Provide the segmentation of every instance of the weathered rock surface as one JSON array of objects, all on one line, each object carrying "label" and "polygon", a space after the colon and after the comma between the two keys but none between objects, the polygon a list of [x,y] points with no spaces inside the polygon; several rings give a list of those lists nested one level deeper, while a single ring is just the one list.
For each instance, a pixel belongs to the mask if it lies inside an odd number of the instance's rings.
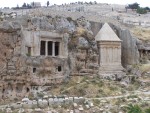
[{"label": "weathered rock surface", "polygon": [[[27,21],[28,25],[20,25],[19,22],[9,22],[5,21],[0,24],[0,52],[1,50],[0,59],[0,72],[1,80],[0,97],[4,99],[11,97],[15,98],[16,97],[22,97],[26,95],[28,96],[32,91],[35,95],[39,91],[46,90],[44,86],[49,87],[54,84],[59,84],[71,74],[72,75],[96,75],[98,72],[98,51],[97,44],[94,38],[98,31],[102,27],[103,23],[96,23],[87,21],[86,19],[82,17],[77,20],[73,20],[68,18],[60,17],[34,17],[27,19],[26,17],[24,21]],[[27,54],[27,50],[22,52],[22,45],[24,46],[26,42],[24,42],[24,38],[33,38],[37,39],[36,35],[33,35],[34,30],[39,36],[41,35],[36,32],[41,30],[42,31],[51,31],[59,33],[63,31],[63,39],[61,40],[64,44],[65,57],[63,56],[59,57],[31,56]],[[138,63],[139,55],[137,45],[141,43],[133,38],[128,30],[125,30],[111,24],[111,26],[116,33],[122,41],[122,64],[125,66],[130,64],[134,64]],[[30,46],[34,48],[33,42],[28,42],[30,44],[23,47],[30,50]],[[28,36],[22,34],[22,30],[27,29],[27,31],[31,31]],[[47,34],[42,36],[48,36]],[[67,52],[69,48],[69,53]]]},{"label": "weathered rock surface", "polygon": [[0,31],[7,32],[13,32],[19,30],[21,30],[21,25],[17,22],[13,22],[5,21],[1,23],[0,26]]},{"label": "weathered rock surface", "polygon": [[124,66],[129,65],[135,64],[139,63],[139,54],[138,49],[136,43],[136,39],[132,37],[129,30],[118,30],[117,33],[118,31],[119,38],[123,41],[122,44],[122,63]]}]

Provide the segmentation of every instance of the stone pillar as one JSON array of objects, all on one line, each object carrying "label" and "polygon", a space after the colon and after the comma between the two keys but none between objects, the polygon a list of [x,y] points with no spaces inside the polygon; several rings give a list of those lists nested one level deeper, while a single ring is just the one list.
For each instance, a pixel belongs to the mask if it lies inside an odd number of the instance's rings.
[{"label": "stone pillar", "polygon": [[52,56],[55,56],[55,42],[52,42]]},{"label": "stone pillar", "polygon": [[65,32],[63,39],[63,43],[60,43],[60,48],[61,46],[60,51],[60,55],[63,55],[64,57],[68,57],[68,41],[69,35],[66,33]]},{"label": "stone pillar", "polygon": [[61,47],[62,49],[62,45],[59,41],[59,51],[58,56],[61,56],[62,55],[62,51]]},{"label": "stone pillar", "polygon": [[46,45],[45,50],[45,56],[48,56],[48,41],[45,41],[45,47]]},{"label": "stone pillar", "polygon": [[111,46],[110,51],[111,58],[110,59],[112,63],[113,61],[113,46],[112,48]]},{"label": "stone pillar", "polygon": [[121,47],[119,47],[119,61],[121,64]]},{"label": "stone pillar", "polygon": [[113,52],[114,58],[114,62],[117,62],[117,48],[115,46],[114,50],[114,54]]}]

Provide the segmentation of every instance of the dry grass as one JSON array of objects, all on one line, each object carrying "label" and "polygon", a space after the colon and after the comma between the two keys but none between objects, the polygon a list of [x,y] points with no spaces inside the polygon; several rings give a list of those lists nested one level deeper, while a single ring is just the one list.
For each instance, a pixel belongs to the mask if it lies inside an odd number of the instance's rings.
[{"label": "dry grass", "polygon": [[150,64],[142,64],[139,68],[140,70],[143,74],[149,71],[150,71]]},{"label": "dry grass", "polygon": [[144,41],[150,41],[150,28],[134,27],[136,28],[131,29],[131,31],[135,36]]},{"label": "dry grass", "polygon": [[95,77],[93,78],[89,78],[81,76],[79,77],[80,76],[75,76],[71,78],[68,82],[63,84],[56,88],[54,88],[49,92],[53,92],[54,95],[59,95],[64,94],[72,96],[77,96],[94,97],[99,97],[115,95],[121,95],[117,93],[120,92],[121,92],[121,86],[117,84],[117,83],[113,81],[103,80],[100,79]]}]

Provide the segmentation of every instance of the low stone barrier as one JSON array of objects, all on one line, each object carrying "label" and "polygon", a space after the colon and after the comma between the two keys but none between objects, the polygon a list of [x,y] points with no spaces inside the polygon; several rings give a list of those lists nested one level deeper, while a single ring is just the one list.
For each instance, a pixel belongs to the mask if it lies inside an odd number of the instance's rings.
[{"label": "low stone barrier", "polygon": [[14,103],[10,105],[11,108],[18,109],[22,108],[26,109],[45,108],[52,105],[57,105],[70,104],[77,103],[81,103],[85,101],[85,98],[81,97],[69,97],[65,96],[67,97],[50,97],[46,99],[31,100],[23,102]]}]

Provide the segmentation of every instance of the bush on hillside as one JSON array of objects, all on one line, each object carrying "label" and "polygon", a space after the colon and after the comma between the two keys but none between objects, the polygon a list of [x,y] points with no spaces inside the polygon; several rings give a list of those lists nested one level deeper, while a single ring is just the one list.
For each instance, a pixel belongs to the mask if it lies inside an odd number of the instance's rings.
[{"label": "bush on hillside", "polygon": [[142,14],[146,14],[147,12],[148,11],[144,8],[140,7],[137,9],[137,13]]}]

